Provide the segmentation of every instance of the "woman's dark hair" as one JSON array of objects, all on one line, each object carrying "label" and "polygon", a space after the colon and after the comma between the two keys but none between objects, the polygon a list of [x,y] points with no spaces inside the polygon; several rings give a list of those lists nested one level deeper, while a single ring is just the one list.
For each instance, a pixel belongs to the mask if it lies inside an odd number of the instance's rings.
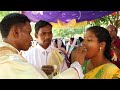
[{"label": "woman's dark hair", "polygon": [[110,52],[111,48],[111,44],[112,40],[110,35],[108,31],[106,31],[108,30],[104,28],[99,26],[92,26],[94,27],[90,27],[86,30],[88,31],[92,31],[95,35],[97,38],[99,42],[103,42],[103,40],[106,44],[104,54],[107,59],[111,61],[111,57],[112,59]]},{"label": "woman's dark hair", "polygon": [[[70,38],[70,41],[71,39],[73,43],[74,39],[75,38]],[[77,42],[74,44],[77,45]]]},{"label": "woman's dark hair", "polygon": [[[61,47],[65,48],[66,50],[66,48],[62,40],[61,39],[62,43]],[[58,39],[56,39],[54,40],[57,45],[58,43]]]},{"label": "woman's dark hair", "polygon": [[57,39],[54,39],[54,41],[57,45]]},{"label": "woman's dark hair", "polygon": [[75,38],[70,38],[70,41],[71,39],[73,43],[74,39]]},{"label": "woman's dark hair", "polygon": [[2,38],[6,38],[7,37],[12,26],[16,25],[20,25],[20,24],[24,25],[26,22],[30,22],[30,21],[27,16],[26,16],[22,14],[16,13],[12,13],[7,15],[2,19],[2,20],[0,24],[0,29],[2,37]]},{"label": "woman's dark hair", "polygon": [[52,26],[49,22],[41,20],[39,21],[35,24],[35,33],[38,33],[39,29],[47,25],[50,25],[52,29]]},{"label": "woman's dark hair", "polygon": [[79,37],[80,42],[82,42],[84,39],[81,37]]}]

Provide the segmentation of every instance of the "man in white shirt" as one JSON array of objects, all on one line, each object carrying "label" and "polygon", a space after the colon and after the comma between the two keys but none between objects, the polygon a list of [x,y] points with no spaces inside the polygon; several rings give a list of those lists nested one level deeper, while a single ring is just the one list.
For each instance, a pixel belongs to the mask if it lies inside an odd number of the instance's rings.
[{"label": "man in white shirt", "polygon": [[[57,66],[57,72],[61,73],[62,72],[68,68],[65,59],[64,61],[64,57],[60,54],[58,49],[51,46],[50,47],[52,38],[53,35],[52,32],[52,25],[48,22],[42,20],[38,21],[35,25],[35,36],[37,40],[38,44],[37,42],[37,45],[27,51],[23,56],[27,59],[28,63],[30,63],[35,66],[38,70],[42,68],[42,69],[45,73],[49,75],[49,73],[50,75],[53,71],[52,67],[49,65],[53,65],[52,66],[55,65]],[[45,64],[46,66],[46,67],[44,66]]]}]

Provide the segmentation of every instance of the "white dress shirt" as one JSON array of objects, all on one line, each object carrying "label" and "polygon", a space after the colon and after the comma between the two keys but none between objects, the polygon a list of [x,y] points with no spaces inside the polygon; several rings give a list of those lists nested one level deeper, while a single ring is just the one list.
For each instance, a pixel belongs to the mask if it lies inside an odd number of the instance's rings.
[{"label": "white dress shirt", "polygon": [[[50,46],[46,49],[42,48],[38,43],[35,47],[31,48],[23,54],[23,57],[27,59],[28,63],[30,63],[36,67],[37,68],[42,69],[40,68],[44,65],[48,65],[49,63],[48,62],[51,52],[53,48],[53,47]],[[67,69],[68,68],[65,60],[63,60],[63,62],[61,66],[60,65],[59,69],[60,67],[59,72],[61,72]]]}]

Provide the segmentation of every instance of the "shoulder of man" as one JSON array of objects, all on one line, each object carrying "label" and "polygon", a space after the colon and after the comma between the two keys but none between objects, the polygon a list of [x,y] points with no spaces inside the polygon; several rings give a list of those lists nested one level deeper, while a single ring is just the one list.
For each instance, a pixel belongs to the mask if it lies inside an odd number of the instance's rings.
[{"label": "shoulder of man", "polygon": [[51,50],[54,51],[59,52],[59,49],[55,47],[51,47]]}]

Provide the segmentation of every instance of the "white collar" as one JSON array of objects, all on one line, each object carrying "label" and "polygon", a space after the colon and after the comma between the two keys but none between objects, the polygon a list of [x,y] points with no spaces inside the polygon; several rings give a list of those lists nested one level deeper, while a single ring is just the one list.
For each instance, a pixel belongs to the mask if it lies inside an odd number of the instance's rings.
[{"label": "white collar", "polygon": [[46,52],[51,52],[52,47],[49,45],[50,46],[46,49],[45,49],[38,44],[37,45],[36,47],[39,49],[40,49],[41,52],[48,51]]}]

